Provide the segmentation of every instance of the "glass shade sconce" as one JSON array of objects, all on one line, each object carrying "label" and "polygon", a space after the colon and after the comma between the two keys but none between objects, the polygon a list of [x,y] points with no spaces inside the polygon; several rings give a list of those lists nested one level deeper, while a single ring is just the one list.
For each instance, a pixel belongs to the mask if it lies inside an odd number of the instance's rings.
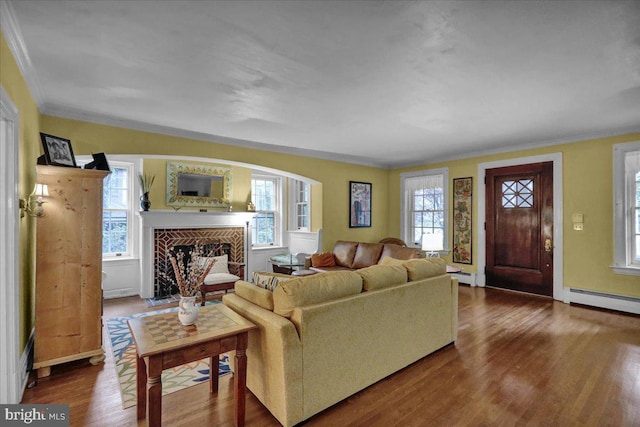
[{"label": "glass shade sconce", "polygon": [[43,217],[45,212],[43,204],[47,202],[43,199],[49,196],[48,188],[47,184],[43,184],[37,183],[34,188],[33,192],[29,195],[19,200],[20,214],[21,218],[27,215],[31,217]]}]

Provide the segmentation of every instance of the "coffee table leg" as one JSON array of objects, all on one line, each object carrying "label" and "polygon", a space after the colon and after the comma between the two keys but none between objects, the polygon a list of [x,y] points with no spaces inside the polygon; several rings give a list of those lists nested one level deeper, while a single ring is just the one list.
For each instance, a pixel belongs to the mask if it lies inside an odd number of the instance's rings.
[{"label": "coffee table leg", "polygon": [[147,417],[149,427],[161,427],[162,403],[162,385],[161,381],[162,367],[162,355],[150,356],[147,361]]},{"label": "coffee table leg", "polygon": [[235,363],[236,371],[234,377],[234,384],[236,404],[236,426],[240,427],[244,426],[245,417],[246,385],[246,373],[247,365],[246,350],[248,343],[248,333],[245,332],[237,336],[237,346],[235,358]]},{"label": "coffee table leg", "polygon": [[144,358],[137,356],[136,363],[136,381],[137,403],[137,419],[144,419],[146,415],[146,384],[147,382],[146,365]]},{"label": "coffee table leg", "polygon": [[219,355],[215,355],[210,357],[209,361],[210,371],[210,394],[218,394],[219,374]]}]

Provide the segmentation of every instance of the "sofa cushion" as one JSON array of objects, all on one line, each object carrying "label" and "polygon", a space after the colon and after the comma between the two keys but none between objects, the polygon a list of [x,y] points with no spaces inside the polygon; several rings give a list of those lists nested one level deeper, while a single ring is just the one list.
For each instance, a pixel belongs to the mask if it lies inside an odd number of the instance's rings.
[{"label": "sofa cushion", "polygon": [[273,293],[270,291],[239,279],[235,284],[234,288],[235,290],[235,294],[267,310],[272,311],[274,310]]},{"label": "sofa cushion", "polygon": [[356,252],[353,261],[352,268],[357,269],[364,268],[372,265],[377,264],[380,255],[383,248],[383,244],[377,243],[366,243],[362,242],[358,244]]},{"label": "sofa cushion", "polygon": [[389,287],[408,282],[407,281],[407,269],[402,265],[375,265],[356,270],[356,272],[363,278],[363,289],[366,291],[370,291]]},{"label": "sofa cushion", "polygon": [[289,318],[296,307],[301,307],[341,298],[346,296],[359,294],[362,290],[362,280],[361,276],[354,272],[348,271],[340,271],[338,272],[330,272],[296,278],[282,283],[274,290],[273,294],[274,312],[282,316]]},{"label": "sofa cushion", "polygon": [[406,259],[421,258],[422,255],[419,249],[408,247],[403,247],[398,245],[392,244],[385,244],[380,257],[381,261],[385,257],[390,257],[392,258],[406,260]]},{"label": "sofa cushion", "polygon": [[407,260],[403,262],[404,267],[407,269],[409,281],[414,281],[445,274],[446,272],[446,263],[444,259],[440,258],[427,258],[425,259],[415,259]]},{"label": "sofa cushion", "polygon": [[310,270],[315,271],[320,273],[325,272],[346,271],[353,271],[351,268],[339,266],[335,265],[337,266],[325,267],[310,267]]},{"label": "sofa cushion", "polygon": [[253,272],[252,276],[253,284],[264,289],[271,291],[277,287],[280,282],[293,279],[293,276],[279,273],[263,272]]},{"label": "sofa cushion", "polygon": [[352,268],[353,261],[355,256],[358,245],[358,242],[342,241],[337,241],[334,246],[333,252],[335,260],[337,266]]},{"label": "sofa cushion", "polygon": [[331,267],[336,265],[336,264],[333,252],[323,252],[325,253],[315,254],[311,255],[311,267]]}]

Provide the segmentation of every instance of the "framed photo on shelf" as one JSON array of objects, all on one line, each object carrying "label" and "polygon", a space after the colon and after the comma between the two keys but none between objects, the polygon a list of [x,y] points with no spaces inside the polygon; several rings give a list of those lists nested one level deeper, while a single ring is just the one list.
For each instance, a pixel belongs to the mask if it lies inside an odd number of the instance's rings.
[{"label": "framed photo on shelf", "polygon": [[46,162],[49,165],[71,167],[77,167],[70,140],[63,138],[43,133],[40,133]]},{"label": "framed photo on shelf", "polygon": [[366,227],[371,227],[371,202],[372,184],[369,183],[350,181],[350,200],[349,204],[350,208],[350,216],[349,227],[351,228]]}]

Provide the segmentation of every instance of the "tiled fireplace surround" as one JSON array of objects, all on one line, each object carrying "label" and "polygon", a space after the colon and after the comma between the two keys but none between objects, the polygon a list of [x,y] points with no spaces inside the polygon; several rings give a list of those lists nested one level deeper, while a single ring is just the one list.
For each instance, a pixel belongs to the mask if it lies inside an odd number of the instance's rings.
[{"label": "tiled fireplace surround", "polygon": [[198,212],[149,211],[140,213],[142,225],[141,254],[141,274],[142,282],[141,291],[142,297],[147,298],[157,296],[159,289],[159,272],[166,268],[166,257],[170,249],[175,245],[189,245],[217,238],[231,246],[230,261],[247,262],[247,242],[248,228],[251,214],[243,213],[213,212],[202,213]]}]

